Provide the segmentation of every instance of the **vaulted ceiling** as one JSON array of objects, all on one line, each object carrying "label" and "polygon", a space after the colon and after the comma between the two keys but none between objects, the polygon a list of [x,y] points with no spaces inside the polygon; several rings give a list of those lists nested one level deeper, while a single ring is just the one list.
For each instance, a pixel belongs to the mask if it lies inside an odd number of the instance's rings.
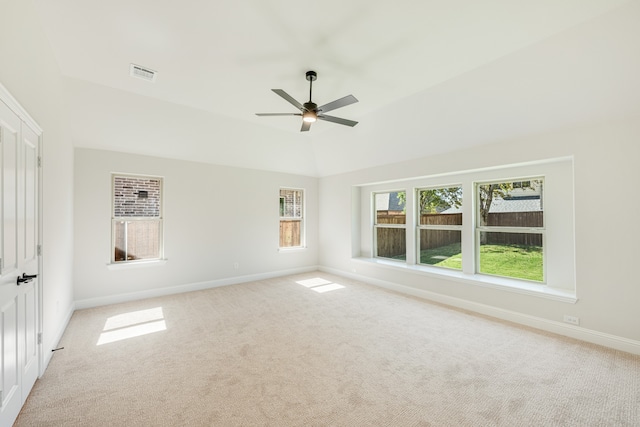
[{"label": "vaulted ceiling", "polygon": [[[97,148],[316,176],[325,176],[506,139],[640,113],[640,5],[638,1],[608,0],[543,0],[523,2],[509,0],[407,1],[341,1],[303,2],[286,0],[206,1],[110,0],[35,0],[67,89],[69,111],[73,120],[72,136],[75,146]],[[319,105],[352,93],[360,102],[330,113],[361,122],[353,128],[325,122],[314,123],[310,132],[301,133],[299,117],[256,117],[255,112],[295,112],[295,108],[269,90],[281,88],[303,103],[309,95],[305,71],[315,69],[314,99]],[[155,84],[128,76],[131,62],[158,71]]]}]

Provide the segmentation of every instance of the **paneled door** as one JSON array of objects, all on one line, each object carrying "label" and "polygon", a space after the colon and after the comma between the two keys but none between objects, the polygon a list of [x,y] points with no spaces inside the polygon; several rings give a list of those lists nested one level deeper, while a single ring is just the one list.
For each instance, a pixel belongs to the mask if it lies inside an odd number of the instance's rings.
[{"label": "paneled door", "polygon": [[39,287],[38,232],[39,228],[38,213],[38,198],[39,136],[30,128],[0,99],[0,152],[1,182],[0,191],[2,201],[0,231],[0,426],[12,426],[38,375],[39,369]]}]

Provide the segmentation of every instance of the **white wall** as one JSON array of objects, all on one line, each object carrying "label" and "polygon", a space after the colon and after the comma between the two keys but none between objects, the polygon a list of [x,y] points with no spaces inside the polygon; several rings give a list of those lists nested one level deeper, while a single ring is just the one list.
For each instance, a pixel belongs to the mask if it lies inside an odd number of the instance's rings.
[{"label": "white wall", "polygon": [[[580,317],[582,329],[610,335],[640,344],[640,317],[637,313],[640,290],[636,268],[639,254],[640,223],[637,219],[640,199],[633,191],[640,181],[640,169],[637,165],[640,154],[640,119],[634,117],[626,120],[499,143],[320,179],[320,265],[330,270],[376,282],[392,283],[457,301],[468,302],[470,307],[490,307],[520,314],[522,318],[540,319],[550,324],[562,321],[564,313]],[[353,186],[369,183],[542,160],[574,155],[576,262],[576,288],[578,301],[574,304],[473,285],[355,261],[351,258],[358,252],[352,247],[359,241],[361,232],[351,213],[352,204],[357,207],[360,202],[352,199],[359,197]]]},{"label": "white wall", "polygon": [[[317,178],[145,156],[82,148],[75,148],[75,247],[74,266],[75,299],[80,308],[128,299],[235,282],[272,275],[316,268],[318,252]],[[109,266],[111,242],[111,176],[112,172],[163,176],[164,236],[166,263],[135,267]],[[306,197],[307,249],[279,252],[279,187],[304,188]],[[239,269],[234,268],[234,262],[239,262]]]},{"label": "white wall", "polygon": [[41,276],[44,297],[43,304],[43,340],[46,362],[51,356],[50,348],[55,347],[73,307],[72,280],[73,228],[73,176],[73,153],[68,131],[67,118],[65,114],[65,98],[59,70],[47,40],[41,29],[39,18],[31,0],[2,0],[0,19],[0,81],[37,122],[43,130],[43,238],[43,270]]}]

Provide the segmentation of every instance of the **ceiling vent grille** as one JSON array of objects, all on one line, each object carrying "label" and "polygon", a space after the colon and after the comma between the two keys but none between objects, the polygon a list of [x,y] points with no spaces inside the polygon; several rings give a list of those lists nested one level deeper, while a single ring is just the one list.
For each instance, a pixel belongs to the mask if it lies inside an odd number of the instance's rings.
[{"label": "ceiling vent grille", "polygon": [[155,82],[157,72],[153,70],[131,63],[130,66],[130,76],[151,82]]}]

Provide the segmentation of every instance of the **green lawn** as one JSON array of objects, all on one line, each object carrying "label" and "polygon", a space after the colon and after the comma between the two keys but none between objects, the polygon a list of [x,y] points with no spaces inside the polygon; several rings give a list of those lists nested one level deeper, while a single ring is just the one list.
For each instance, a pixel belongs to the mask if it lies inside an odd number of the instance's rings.
[{"label": "green lawn", "polygon": [[[458,243],[448,245],[430,249],[422,250],[420,254],[420,263],[425,264],[461,270],[462,266],[461,262],[462,260],[461,245]],[[446,257],[446,259],[442,259],[442,257]]]},{"label": "green lawn", "polygon": [[[543,282],[543,274],[542,247],[536,246],[504,245],[482,245],[480,249],[480,272],[482,273]],[[420,251],[420,263],[461,270],[461,257],[460,244],[453,244],[437,248]]]}]

